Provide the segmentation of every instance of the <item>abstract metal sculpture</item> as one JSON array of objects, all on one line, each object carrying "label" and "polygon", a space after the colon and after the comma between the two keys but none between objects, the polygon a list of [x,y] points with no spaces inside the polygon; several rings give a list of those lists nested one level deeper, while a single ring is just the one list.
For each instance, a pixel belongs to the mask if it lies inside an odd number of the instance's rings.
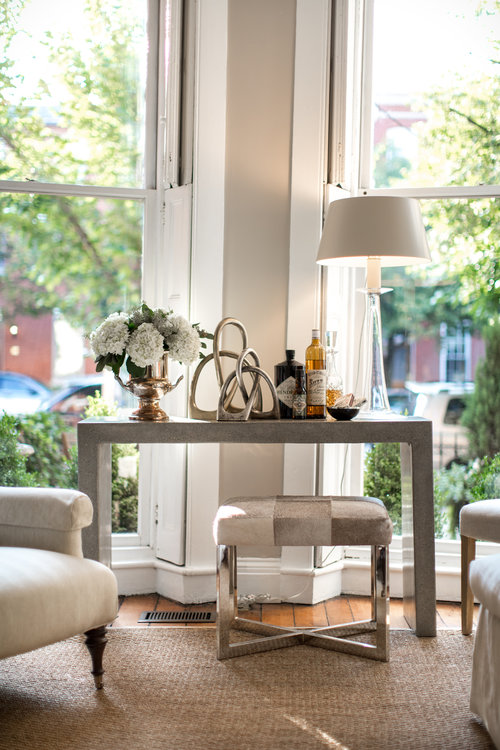
[{"label": "abstract metal sculpture", "polygon": [[[245,421],[249,419],[279,418],[279,403],[275,387],[269,375],[261,368],[258,356],[254,349],[248,347],[248,339],[246,330],[242,323],[236,319],[228,317],[223,319],[217,326],[214,333],[213,353],[205,357],[199,364],[194,374],[191,387],[190,400],[190,414],[192,418],[223,421]],[[220,392],[217,410],[201,410],[196,403],[196,390],[200,375],[205,366],[213,360]],[[227,326],[234,326],[241,332],[242,340],[242,349],[240,353],[221,349],[221,339],[223,330]],[[273,400],[273,408],[265,413],[262,409],[262,396],[261,383],[263,379],[268,384]],[[224,357],[236,360],[235,368],[224,381],[221,362]],[[239,391],[244,403],[243,409],[236,407],[233,402],[234,397]],[[242,377],[247,373],[252,376],[252,386],[249,393]]]}]

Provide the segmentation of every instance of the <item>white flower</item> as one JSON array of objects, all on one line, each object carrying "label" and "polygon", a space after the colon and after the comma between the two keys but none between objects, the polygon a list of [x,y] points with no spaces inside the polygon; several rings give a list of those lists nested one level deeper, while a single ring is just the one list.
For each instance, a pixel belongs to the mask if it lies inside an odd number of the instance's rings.
[{"label": "white flower", "polygon": [[157,329],[163,336],[167,340],[174,330],[173,317],[170,313],[170,315],[162,309],[156,309],[153,314],[153,323]]},{"label": "white flower", "polygon": [[193,362],[197,359],[200,348],[200,341],[198,331],[181,316],[172,316],[170,320],[172,327],[172,333],[166,338],[169,354],[173,359],[185,364],[189,364]]},{"label": "white flower", "polygon": [[163,337],[152,323],[142,323],[130,336],[127,346],[127,352],[133,362],[139,367],[144,367],[155,364],[163,356],[164,350],[164,341]]},{"label": "white flower", "polygon": [[124,313],[113,313],[90,335],[90,345],[96,358],[110,354],[119,355],[123,352],[127,344],[129,337],[129,329],[127,324],[128,316]]}]

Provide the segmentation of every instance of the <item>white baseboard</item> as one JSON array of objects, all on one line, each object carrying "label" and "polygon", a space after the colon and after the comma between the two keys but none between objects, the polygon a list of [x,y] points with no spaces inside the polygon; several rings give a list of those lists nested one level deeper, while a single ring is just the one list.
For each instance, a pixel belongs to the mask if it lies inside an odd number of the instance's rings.
[{"label": "white baseboard", "polygon": [[[322,568],[306,569],[288,568],[282,567],[280,558],[244,558],[238,562],[238,593],[242,596],[251,594],[272,602],[286,601],[307,604],[314,604],[339,594],[370,595],[370,551],[367,547],[353,548],[347,549],[345,558]],[[166,597],[185,604],[215,601],[215,567],[191,568],[177,565],[155,558],[150,548],[142,547],[127,547],[113,550],[113,570],[116,574],[120,594],[126,595],[156,592]],[[461,591],[460,546],[458,542],[446,540],[436,540],[436,594],[439,601],[461,601]],[[403,595],[403,581],[401,551],[401,538],[395,538],[390,551],[390,595],[400,599]],[[477,558],[500,552],[500,545],[477,543]]]}]

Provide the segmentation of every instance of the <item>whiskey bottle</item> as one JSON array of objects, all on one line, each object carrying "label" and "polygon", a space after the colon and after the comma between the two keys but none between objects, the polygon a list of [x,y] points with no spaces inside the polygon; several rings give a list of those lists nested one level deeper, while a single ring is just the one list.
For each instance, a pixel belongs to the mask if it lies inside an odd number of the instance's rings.
[{"label": "whiskey bottle", "polygon": [[293,396],[293,402],[292,407],[293,415],[293,419],[306,419],[306,391],[305,370],[304,366],[297,366],[296,369],[295,388]]},{"label": "whiskey bottle", "polygon": [[279,403],[281,419],[291,419],[293,416],[293,396],[295,389],[295,380],[296,368],[304,365],[294,359],[295,355],[295,350],[286,350],[286,361],[280,363],[275,366],[275,382]]},{"label": "whiskey bottle", "polygon": [[326,403],[327,407],[332,407],[336,401],[343,393],[343,381],[337,369],[336,354],[335,348],[337,333],[336,331],[327,331],[325,335],[326,341],[326,368],[327,372],[326,379]]},{"label": "whiskey bottle", "polygon": [[307,418],[326,419],[326,356],[325,347],[321,344],[319,336],[320,334],[319,329],[312,329],[312,343],[307,347],[305,356],[306,362],[306,377],[307,405],[306,412]]}]

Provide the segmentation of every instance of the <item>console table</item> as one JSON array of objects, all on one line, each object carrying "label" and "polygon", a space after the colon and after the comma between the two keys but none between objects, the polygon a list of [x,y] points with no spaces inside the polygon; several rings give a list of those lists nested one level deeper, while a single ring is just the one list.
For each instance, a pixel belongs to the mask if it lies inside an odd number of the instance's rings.
[{"label": "console table", "polygon": [[162,423],[130,421],[126,418],[105,417],[84,419],[78,425],[79,488],[91,498],[94,508],[93,524],[83,531],[84,555],[111,565],[111,444],[116,443],[245,443],[263,444],[400,443],[403,517],[403,583],[404,615],[418,636],[434,636],[436,632],[436,607],[432,443],[432,422],[416,417],[395,417],[390,419],[377,420],[331,421],[258,420],[245,422],[215,422],[178,418]]}]

